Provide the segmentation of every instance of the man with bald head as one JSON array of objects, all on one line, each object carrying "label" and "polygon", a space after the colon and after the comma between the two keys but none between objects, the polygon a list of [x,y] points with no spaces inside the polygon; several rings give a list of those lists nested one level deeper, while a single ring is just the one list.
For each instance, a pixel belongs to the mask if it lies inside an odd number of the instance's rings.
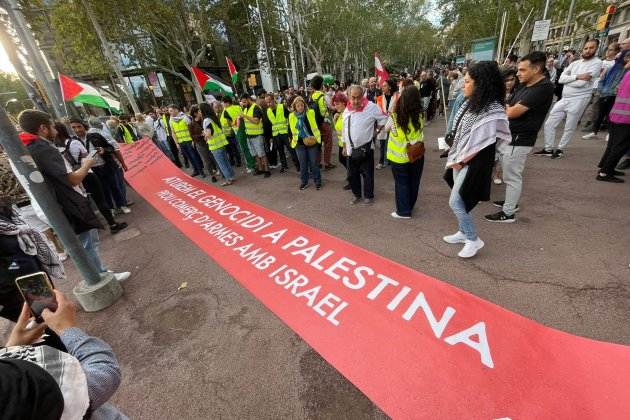
[{"label": "man with bald head", "polygon": [[380,111],[377,105],[367,99],[364,95],[364,90],[361,86],[353,85],[349,90],[349,104],[343,114],[343,125],[342,136],[346,154],[348,158],[348,181],[354,196],[350,204],[357,204],[363,198],[365,204],[372,204],[374,197],[374,147],[373,140],[383,127],[388,117]]}]

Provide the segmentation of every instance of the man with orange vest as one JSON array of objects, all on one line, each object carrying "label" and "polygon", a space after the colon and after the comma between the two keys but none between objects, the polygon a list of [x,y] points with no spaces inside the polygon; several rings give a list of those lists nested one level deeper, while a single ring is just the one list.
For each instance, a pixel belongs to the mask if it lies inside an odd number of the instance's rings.
[{"label": "man with orange vest", "polygon": [[[386,80],[383,84],[381,90],[382,90],[382,94],[376,97],[376,103],[383,114],[390,115],[393,111],[397,100],[400,95],[398,91],[396,82],[392,80]],[[379,162],[376,166],[376,169],[382,169],[390,165],[386,159],[387,146],[388,132],[385,130],[381,130],[377,136],[379,143],[380,151]]]}]

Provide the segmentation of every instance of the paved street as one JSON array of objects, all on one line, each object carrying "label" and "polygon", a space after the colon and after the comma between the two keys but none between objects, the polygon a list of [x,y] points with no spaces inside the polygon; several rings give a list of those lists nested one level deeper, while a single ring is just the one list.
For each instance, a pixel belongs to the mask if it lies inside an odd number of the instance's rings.
[{"label": "paved street", "polygon": [[[584,141],[576,135],[563,160],[529,157],[521,208],[516,224],[490,224],[481,218],[497,208],[482,202],[474,212],[480,235],[487,245],[475,259],[463,261],[456,256],[458,248],[444,243],[441,236],[455,232],[457,223],[448,206],[448,188],[441,178],[445,161],[438,158],[436,137],[444,131],[442,120],[427,127],[424,133],[428,148],[419,201],[413,220],[394,220],[389,216],[394,204],[392,175],[388,170],[376,171],[376,202],[371,206],[350,207],[350,193],[342,190],[345,172],[341,167],[323,173],[324,189],[299,191],[295,171],[270,177],[242,177],[229,189],[240,196],[442,280],[545,325],[594,339],[630,344],[630,228],[628,221],[630,202],[630,182],[619,185],[594,181],[597,163],[605,146],[604,139]],[[387,417],[359,391],[148,204],[136,195],[132,214],[124,218],[131,227],[115,237],[102,233],[102,256],[111,268],[133,271],[132,277],[125,285],[125,297],[107,310],[94,314],[79,313],[80,325],[88,332],[103,338],[114,348],[123,370],[124,381],[112,401],[133,419],[246,418],[382,418]],[[57,287],[68,292],[78,277],[70,263],[68,280]],[[493,187],[493,199],[502,200],[503,186]],[[177,291],[183,281],[187,287]]]}]

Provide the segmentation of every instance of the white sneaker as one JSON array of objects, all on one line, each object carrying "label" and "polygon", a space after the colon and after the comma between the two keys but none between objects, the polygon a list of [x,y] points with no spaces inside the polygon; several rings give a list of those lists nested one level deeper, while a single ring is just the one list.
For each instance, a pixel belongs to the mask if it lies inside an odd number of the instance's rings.
[{"label": "white sneaker", "polygon": [[384,168],[385,167],[384,165],[379,163],[379,164],[376,165],[376,169],[379,170]]},{"label": "white sneaker", "polygon": [[126,280],[130,277],[131,273],[129,272],[122,272],[120,273],[114,273],[114,277],[116,281],[122,282]]},{"label": "white sneaker", "polygon": [[609,134],[607,134],[605,140],[607,143],[609,140]]},{"label": "white sneaker", "polygon": [[411,219],[411,217],[409,216],[401,216],[395,211],[391,213],[391,215],[392,217],[398,219]]},{"label": "white sneaker", "polygon": [[494,184],[499,185],[501,185],[503,182],[501,178],[496,178],[493,180]]},{"label": "white sneaker", "polygon": [[131,211],[128,207],[124,206],[121,206],[120,209],[121,212],[122,210],[122,213],[127,214],[131,213]]},{"label": "white sneaker", "polygon": [[475,241],[466,240],[463,248],[458,254],[459,257],[464,258],[470,258],[476,255],[479,250],[484,247],[484,242],[479,238]]},{"label": "white sneaker", "polygon": [[594,137],[597,137],[597,134],[593,132],[587,134],[582,136],[582,139],[586,139],[584,140],[590,139]]},{"label": "white sneaker", "polygon": [[460,231],[458,231],[458,232],[452,235],[444,236],[443,239],[446,242],[450,244],[466,243],[466,238],[465,234]]},{"label": "white sneaker", "polygon": [[58,257],[61,262],[63,262],[67,260],[68,259],[68,255],[65,251],[61,253],[58,253]]}]

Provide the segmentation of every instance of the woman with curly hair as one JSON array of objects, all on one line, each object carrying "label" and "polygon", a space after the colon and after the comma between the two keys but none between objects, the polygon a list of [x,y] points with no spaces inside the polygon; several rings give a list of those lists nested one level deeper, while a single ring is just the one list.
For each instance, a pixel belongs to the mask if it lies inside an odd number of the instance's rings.
[{"label": "woman with curly hair", "polygon": [[466,99],[455,117],[454,130],[454,139],[447,158],[445,179],[451,188],[449,204],[458,221],[459,230],[454,234],[443,237],[444,241],[451,244],[463,243],[465,247],[457,254],[462,258],[471,258],[484,246],[484,242],[479,238],[470,211],[481,201],[488,201],[490,197],[491,178],[497,140],[511,141],[508,118],[505,109],[505,85],[496,62],[487,61],[474,64],[465,76],[463,92]]},{"label": "woman with curly hair", "polygon": [[393,218],[406,219],[411,218],[412,212],[417,200],[424,163],[424,155],[411,162],[407,150],[409,146],[423,141],[423,128],[424,124],[422,103],[419,90],[413,85],[403,90],[395,104],[394,109],[385,128],[389,133],[387,144],[387,159],[392,169],[395,185],[396,210],[390,214]]}]

